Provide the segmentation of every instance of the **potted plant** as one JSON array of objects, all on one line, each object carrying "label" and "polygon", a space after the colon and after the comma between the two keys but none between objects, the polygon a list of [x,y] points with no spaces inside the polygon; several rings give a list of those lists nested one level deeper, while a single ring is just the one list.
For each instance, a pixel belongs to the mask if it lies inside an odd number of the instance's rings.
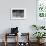
[{"label": "potted plant", "polygon": [[41,26],[33,25],[31,26],[37,30],[41,29],[45,29],[45,26]]},{"label": "potted plant", "polygon": [[45,26],[41,26],[40,29],[45,29]]},{"label": "potted plant", "polygon": [[36,29],[37,30],[38,30],[38,26],[36,25],[32,25],[32,27]]},{"label": "potted plant", "polygon": [[33,34],[37,39],[38,43],[42,43],[40,41],[42,38],[46,38],[43,36],[46,36],[46,33],[44,32],[36,32]]}]

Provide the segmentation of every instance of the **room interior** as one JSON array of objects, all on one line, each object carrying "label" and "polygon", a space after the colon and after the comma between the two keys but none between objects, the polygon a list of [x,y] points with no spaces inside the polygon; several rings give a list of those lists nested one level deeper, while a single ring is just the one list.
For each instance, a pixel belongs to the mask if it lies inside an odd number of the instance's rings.
[{"label": "room interior", "polygon": [[46,46],[46,1],[44,0],[0,0],[0,46]]}]

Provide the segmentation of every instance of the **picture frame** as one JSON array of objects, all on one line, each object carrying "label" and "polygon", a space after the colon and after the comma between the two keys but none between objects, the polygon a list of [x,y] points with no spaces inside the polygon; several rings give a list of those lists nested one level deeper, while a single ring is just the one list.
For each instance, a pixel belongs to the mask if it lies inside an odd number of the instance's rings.
[{"label": "picture frame", "polygon": [[26,8],[11,8],[11,19],[14,19],[12,20],[17,19],[25,19],[26,17]]}]

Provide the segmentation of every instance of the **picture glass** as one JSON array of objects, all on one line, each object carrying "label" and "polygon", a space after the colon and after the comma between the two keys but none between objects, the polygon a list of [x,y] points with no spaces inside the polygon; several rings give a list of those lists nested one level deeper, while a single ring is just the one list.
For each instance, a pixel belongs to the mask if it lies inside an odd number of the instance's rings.
[{"label": "picture glass", "polygon": [[37,9],[36,20],[37,25],[45,25],[46,21],[46,0],[37,0],[37,4],[36,5]]},{"label": "picture glass", "polygon": [[17,17],[22,18],[24,17],[24,10],[12,10],[12,13],[13,17],[16,17],[19,18]]},{"label": "picture glass", "polygon": [[46,0],[37,0],[37,16],[40,18],[46,18]]}]

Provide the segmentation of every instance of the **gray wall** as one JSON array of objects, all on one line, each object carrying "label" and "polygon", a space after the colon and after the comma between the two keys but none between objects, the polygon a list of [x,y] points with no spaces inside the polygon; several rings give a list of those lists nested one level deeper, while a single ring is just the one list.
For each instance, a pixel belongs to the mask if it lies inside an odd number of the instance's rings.
[{"label": "gray wall", "polygon": [[[8,30],[6,30],[12,27],[14,27],[18,26],[19,27],[19,31],[22,32],[30,32],[30,33],[32,37],[32,32],[33,32],[30,26],[33,24],[36,24],[36,0],[0,0],[0,34],[2,34],[6,32],[11,32]],[[26,8],[26,16],[27,18],[23,20],[10,20],[10,9],[13,8]]]}]

